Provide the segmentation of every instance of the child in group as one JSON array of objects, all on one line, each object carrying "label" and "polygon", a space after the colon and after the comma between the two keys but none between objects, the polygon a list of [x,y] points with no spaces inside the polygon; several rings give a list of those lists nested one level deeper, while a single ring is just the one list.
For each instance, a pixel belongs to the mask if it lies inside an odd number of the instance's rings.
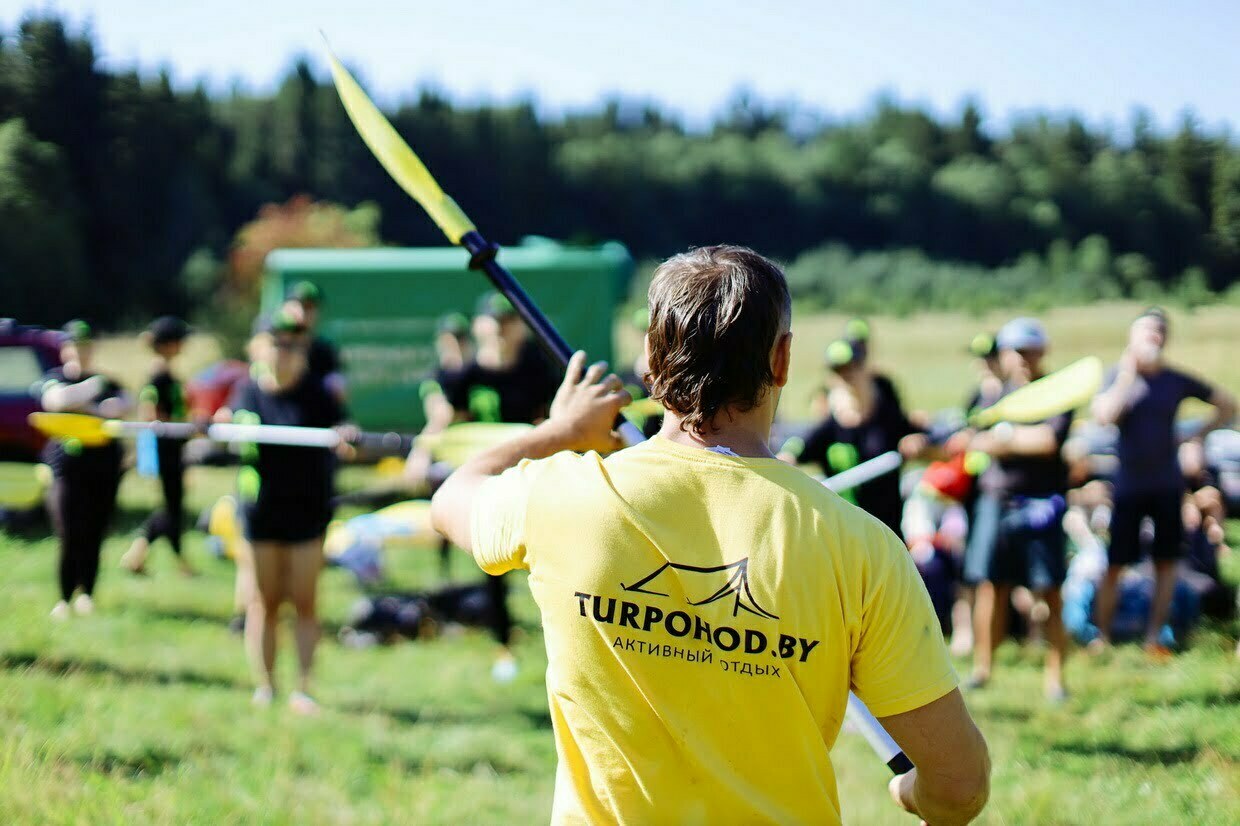
[{"label": "child in group", "polygon": [[[75,438],[49,440],[42,461],[52,469],[53,481],[47,493],[47,507],[60,547],[59,577],[61,597],[50,614],[54,620],[62,621],[71,617],[70,599],[77,614],[88,615],[94,610],[93,596],[103,539],[114,511],[122,469],[122,451],[119,442],[111,441],[98,445],[85,445]],[[74,320],[65,325],[61,352],[62,366],[47,372],[40,387],[40,399],[43,409],[50,412],[72,412],[120,419],[129,411],[130,400],[116,382],[92,371],[93,349],[91,329],[84,321]]]},{"label": "child in group", "polygon": [[[165,506],[151,515],[120,562],[123,567],[136,574],[144,572],[150,545],[158,538],[166,537],[177,559],[182,575],[191,576],[195,573],[182,553],[183,508],[184,492],[183,439],[159,437],[156,443],[157,466]],[[142,337],[155,354],[152,374],[139,396],[138,415],[144,421],[183,422],[188,418],[184,388],[173,369],[173,362],[181,352],[191,329],[184,321],[172,316],[162,316],[150,325]]]}]

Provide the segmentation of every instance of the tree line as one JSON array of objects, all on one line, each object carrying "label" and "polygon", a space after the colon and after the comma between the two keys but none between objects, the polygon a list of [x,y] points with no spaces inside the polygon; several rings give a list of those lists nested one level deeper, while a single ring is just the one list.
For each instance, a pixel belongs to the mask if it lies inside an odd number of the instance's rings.
[{"label": "tree line", "polygon": [[[834,121],[739,94],[707,128],[693,129],[651,104],[610,99],[594,110],[544,118],[532,102],[464,107],[425,87],[389,112],[392,122],[475,221],[502,243],[535,233],[580,242],[618,238],[639,258],[658,258],[689,246],[724,241],[746,244],[786,261],[798,297],[852,309],[946,306],[984,307],[1015,300],[1054,301],[1175,293],[1199,302],[1232,285],[1240,272],[1240,149],[1231,134],[1210,132],[1188,116],[1170,133],[1160,133],[1141,111],[1123,131],[1092,129],[1076,117],[1024,116],[1000,132],[985,129],[980,109],[970,104],[950,120],[882,98],[863,117]],[[297,59],[274,93],[210,95],[204,88],[175,89],[167,76],[101,68],[91,32],[73,30],[55,15],[36,14],[0,36],[0,279],[5,315],[51,323],[76,314],[115,328],[164,312],[194,313],[228,283],[238,229],[255,220],[264,206],[307,196],[378,216],[375,237],[397,245],[442,244],[438,230],[390,180],[355,134],[328,78]]]}]

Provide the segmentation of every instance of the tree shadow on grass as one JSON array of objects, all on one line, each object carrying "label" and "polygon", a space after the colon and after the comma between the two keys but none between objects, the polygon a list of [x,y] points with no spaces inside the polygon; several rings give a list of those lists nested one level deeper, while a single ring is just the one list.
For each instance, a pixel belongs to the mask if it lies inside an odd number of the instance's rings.
[{"label": "tree shadow on grass", "polygon": [[1165,747],[1132,747],[1112,742],[1095,744],[1073,743],[1060,743],[1051,745],[1048,751],[1087,757],[1112,757],[1147,765],[1175,766],[1193,762],[1201,752],[1200,747],[1194,746]]},{"label": "tree shadow on grass", "polygon": [[1189,690],[1170,698],[1164,698],[1145,696],[1132,697],[1129,702],[1148,708],[1172,708],[1188,705],[1217,706],[1229,706],[1240,704],[1240,686],[1224,690],[1211,688],[1198,691]]},{"label": "tree shadow on grass", "polygon": [[133,605],[125,607],[128,613],[137,613],[155,620],[168,620],[177,622],[196,623],[207,623],[220,626],[228,626],[232,619],[232,615],[227,615],[189,608],[171,608],[148,605]]},{"label": "tree shadow on grass", "polygon": [[550,730],[551,726],[550,713],[544,709],[507,709],[501,710],[481,709],[474,713],[462,713],[437,706],[428,710],[409,707],[397,708],[355,702],[333,706],[339,712],[363,716],[374,715],[383,717],[394,723],[407,726],[488,723],[517,720],[524,721],[529,728]]},{"label": "tree shadow on grass", "polygon": [[180,685],[229,689],[244,688],[247,684],[232,678],[182,669],[170,670],[159,670],[127,667],[99,660],[36,655],[30,652],[5,652],[0,655],[0,671],[22,671],[33,670],[59,677],[77,674],[107,676],[122,682],[135,684]]},{"label": "tree shadow on grass", "polygon": [[174,769],[181,761],[181,756],[155,748],[148,748],[137,753],[129,754],[120,754],[108,751],[87,755],[65,757],[60,761],[76,765],[84,771],[107,776],[124,778],[133,780],[155,778],[170,769]]},{"label": "tree shadow on grass", "polygon": [[408,755],[383,752],[368,748],[365,759],[371,766],[394,766],[403,774],[423,774],[429,771],[448,771],[462,773],[471,773],[480,771],[493,773],[500,776],[518,774],[529,770],[529,765],[519,765],[508,760],[492,756],[483,758],[461,755],[433,755],[421,760]]}]

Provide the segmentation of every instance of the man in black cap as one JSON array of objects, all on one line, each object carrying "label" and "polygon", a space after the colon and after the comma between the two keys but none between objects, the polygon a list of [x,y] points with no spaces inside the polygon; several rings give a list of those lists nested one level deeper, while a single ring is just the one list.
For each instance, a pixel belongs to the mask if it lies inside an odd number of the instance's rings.
[{"label": "man in black cap", "polygon": [[[120,443],[111,440],[100,445],[86,445],[75,438],[49,440],[42,459],[51,468],[54,478],[47,495],[47,505],[60,546],[59,574],[61,597],[50,614],[54,620],[63,621],[71,616],[70,599],[77,614],[86,615],[94,610],[93,595],[102,543],[113,512],[122,469]],[[61,351],[62,366],[48,372],[38,392],[43,409],[50,412],[70,412],[120,419],[129,411],[130,401],[118,383],[93,371],[92,331],[87,323],[77,320],[66,323]]]},{"label": "man in black cap", "polygon": [[292,285],[283,309],[293,318],[298,320],[306,327],[310,340],[309,349],[307,353],[308,369],[311,374],[321,378],[326,388],[341,402],[345,401],[347,388],[343,362],[335,345],[318,334],[317,330],[320,317],[320,309],[324,299],[322,290],[311,281],[302,281]]},{"label": "man in black cap", "polygon": [[[476,345],[474,357],[444,392],[454,411],[456,421],[520,423],[536,423],[546,418],[557,387],[557,381],[546,359],[529,336],[527,327],[507,298],[491,291],[480,299],[472,327]],[[503,576],[488,576],[488,591],[497,609],[491,631],[504,649],[492,672],[497,679],[506,680],[515,675],[515,662],[508,651],[511,640],[512,623],[506,604],[507,589]]]},{"label": "man in black cap", "polygon": [[[121,566],[136,574],[144,572],[150,544],[160,537],[167,537],[183,574],[190,577],[194,572],[182,552],[184,481],[183,455],[184,439],[159,437],[156,445],[157,465],[165,506],[151,515],[121,561]],[[172,316],[162,316],[153,322],[142,337],[155,355],[151,376],[139,395],[138,415],[142,421],[186,422],[188,412],[183,384],[175,374],[173,364],[191,330],[182,319]]]}]

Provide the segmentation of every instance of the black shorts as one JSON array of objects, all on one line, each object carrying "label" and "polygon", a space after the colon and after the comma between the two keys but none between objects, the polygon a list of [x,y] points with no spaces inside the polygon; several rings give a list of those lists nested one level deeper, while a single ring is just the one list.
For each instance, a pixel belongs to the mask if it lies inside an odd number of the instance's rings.
[{"label": "black shorts", "polygon": [[1059,587],[1065,581],[1067,572],[1065,535],[1058,518],[1048,524],[1035,526],[1029,525],[1023,517],[1019,508],[1008,505],[999,523],[988,580],[995,583],[1009,585],[1023,585],[1035,591],[1041,591]]},{"label": "black shorts", "polygon": [[1141,541],[1141,523],[1147,515],[1153,523],[1154,535],[1150,545],[1150,554],[1154,560],[1163,561],[1178,560],[1183,554],[1183,526],[1181,510],[1183,496],[1180,491],[1166,491],[1148,494],[1117,493],[1114,500],[1110,526],[1110,544],[1108,550],[1108,560],[1111,565],[1133,565],[1145,557]]},{"label": "black shorts", "polygon": [[330,509],[314,507],[300,510],[287,507],[264,507],[260,504],[248,503],[241,510],[244,522],[244,533],[248,541],[265,541],[289,543],[300,543],[325,535],[331,517]]}]

